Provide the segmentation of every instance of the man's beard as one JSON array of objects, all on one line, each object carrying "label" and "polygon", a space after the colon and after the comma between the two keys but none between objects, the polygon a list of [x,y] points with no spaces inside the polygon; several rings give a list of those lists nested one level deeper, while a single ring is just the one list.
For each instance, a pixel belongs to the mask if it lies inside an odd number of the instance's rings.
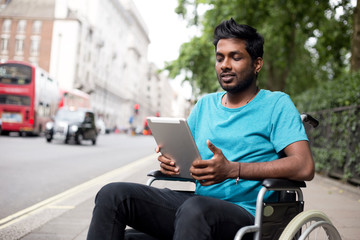
[{"label": "man's beard", "polygon": [[248,74],[243,80],[239,82],[234,86],[224,86],[222,83],[221,78],[218,74],[218,81],[223,90],[232,94],[235,94],[243,91],[247,89],[252,85],[255,80],[256,82],[256,75]]}]

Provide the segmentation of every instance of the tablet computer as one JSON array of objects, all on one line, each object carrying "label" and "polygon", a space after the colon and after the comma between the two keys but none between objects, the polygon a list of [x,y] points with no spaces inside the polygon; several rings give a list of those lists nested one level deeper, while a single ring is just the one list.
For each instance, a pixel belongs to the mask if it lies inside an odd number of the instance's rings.
[{"label": "tablet computer", "polygon": [[153,136],[158,146],[160,146],[160,151],[164,156],[172,158],[176,163],[176,165],[179,169],[179,175],[175,175],[174,177],[192,178],[189,170],[191,166],[193,161],[197,159],[201,159],[201,157],[192,135],[186,120],[183,118],[176,118],[154,117],[148,117],[147,121]]}]

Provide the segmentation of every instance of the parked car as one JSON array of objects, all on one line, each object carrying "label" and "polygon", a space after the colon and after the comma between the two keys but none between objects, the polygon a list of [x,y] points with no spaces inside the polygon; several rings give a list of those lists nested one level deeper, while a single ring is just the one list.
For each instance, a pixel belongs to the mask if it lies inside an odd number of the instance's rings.
[{"label": "parked car", "polygon": [[46,125],[45,135],[46,139],[49,143],[53,140],[59,140],[63,141],[67,143],[72,140],[78,144],[82,144],[84,140],[91,140],[93,145],[97,144],[96,143],[98,132],[95,122],[94,114],[91,110],[82,108],[75,108],[63,107],[58,110],[55,117],[53,122],[48,122]]}]

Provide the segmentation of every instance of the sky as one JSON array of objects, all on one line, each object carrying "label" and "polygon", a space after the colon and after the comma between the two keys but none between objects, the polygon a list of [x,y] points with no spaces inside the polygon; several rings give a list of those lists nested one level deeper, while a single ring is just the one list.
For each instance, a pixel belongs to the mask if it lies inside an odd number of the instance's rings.
[{"label": "sky", "polygon": [[[187,42],[195,35],[196,31],[194,29],[187,28],[187,23],[178,15],[174,11],[177,6],[177,0],[133,0],[149,30],[149,36],[151,43],[149,44],[148,55],[148,60],[156,65],[160,69],[164,67],[164,61],[171,61],[177,59],[179,53],[179,49],[182,43]],[[169,81],[175,88],[181,87],[183,95],[187,98],[191,98],[191,87],[187,84],[180,85],[180,79]]]},{"label": "sky", "polygon": [[149,31],[149,36],[151,42],[149,46],[148,57],[151,62],[154,62],[161,69],[164,65],[164,61],[168,61],[175,60],[178,56],[179,47],[180,47],[182,43],[187,42],[191,38],[193,31],[192,31],[186,27],[186,22],[181,19],[174,11],[177,6],[177,0],[133,0],[146,24]]}]

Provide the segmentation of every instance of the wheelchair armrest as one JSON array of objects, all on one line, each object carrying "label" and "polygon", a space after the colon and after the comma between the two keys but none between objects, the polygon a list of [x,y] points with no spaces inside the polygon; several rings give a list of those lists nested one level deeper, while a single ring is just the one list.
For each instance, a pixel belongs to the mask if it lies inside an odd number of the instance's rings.
[{"label": "wheelchair armrest", "polygon": [[159,170],[151,170],[147,175],[147,176],[152,177],[156,180],[176,181],[193,182],[195,183],[195,179],[191,179],[178,177],[174,176],[169,176],[164,174]]},{"label": "wheelchair armrest", "polygon": [[301,118],[303,122],[303,123],[307,123],[311,125],[311,126],[315,128],[319,125],[319,121],[313,117],[309,114],[303,113],[302,115],[301,113]]},{"label": "wheelchair armrest", "polygon": [[262,186],[273,189],[285,189],[283,190],[289,189],[300,188],[304,188],[306,187],[306,183],[303,181],[297,181],[285,179],[264,179],[262,183]]}]

